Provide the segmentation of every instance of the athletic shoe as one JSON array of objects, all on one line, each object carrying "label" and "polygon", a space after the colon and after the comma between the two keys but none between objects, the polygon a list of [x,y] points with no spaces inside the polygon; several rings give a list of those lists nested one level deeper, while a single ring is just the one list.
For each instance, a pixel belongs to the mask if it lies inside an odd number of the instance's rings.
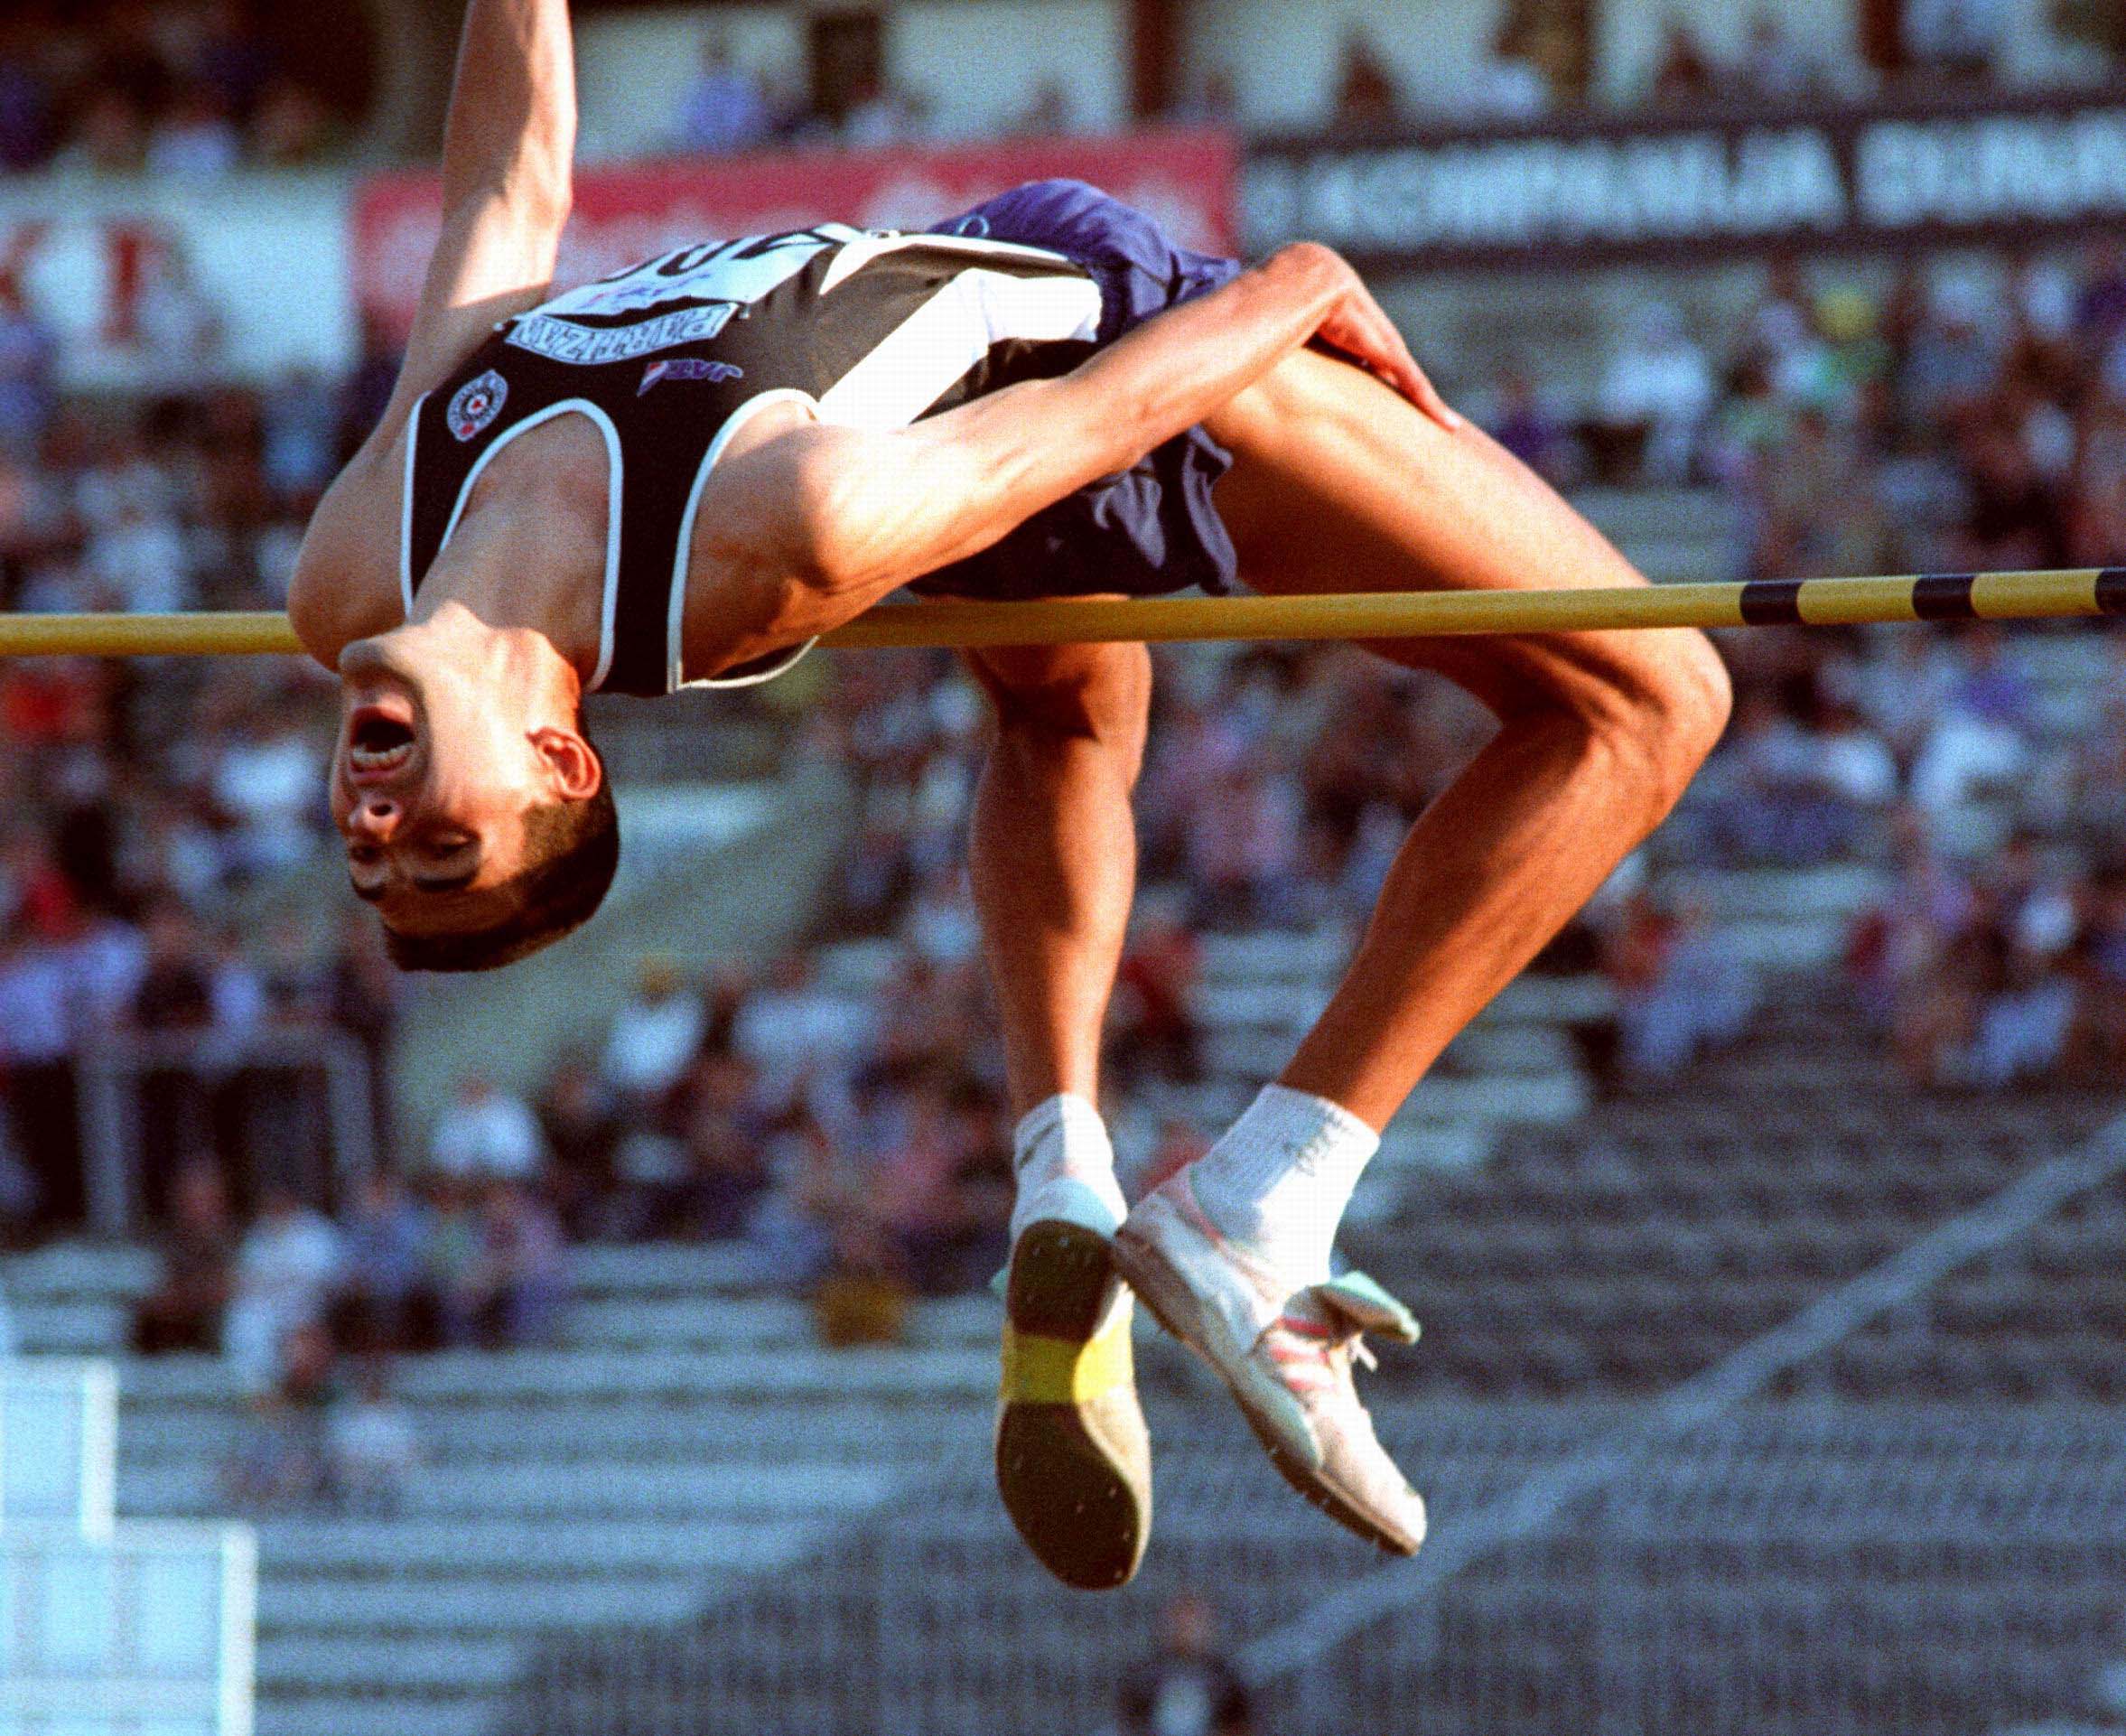
[{"label": "athletic shoe", "polygon": [[1124,1276],[1169,1332],[1199,1354],[1226,1382],[1276,1469],[1295,1489],[1334,1518],[1386,1552],[1414,1554],[1425,1533],[1425,1507],[1381,1446],[1354,1386],[1353,1363],[1375,1364],[1360,1338],[1366,1330],[1414,1343],[1419,1327],[1408,1309],[1360,1273],[1295,1291],[1262,1262],[1222,1235],[1205,1216],[1184,1170],[1139,1202],[1115,1237],[1114,1258]]},{"label": "athletic shoe", "polygon": [[1112,1235],[1066,1218],[1042,1218],[1029,1224],[1017,1238],[1002,1283],[1007,1312],[994,1450],[998,1487],[1004,1507],[1031,1553],[1060,1581],[1076,1589],[1105,1590],[1124,1585],[1137,1571],[1151,1531],[1150,1441],[1134,1388],[1131,1335],[1134,1306],[1115,1274]]}]

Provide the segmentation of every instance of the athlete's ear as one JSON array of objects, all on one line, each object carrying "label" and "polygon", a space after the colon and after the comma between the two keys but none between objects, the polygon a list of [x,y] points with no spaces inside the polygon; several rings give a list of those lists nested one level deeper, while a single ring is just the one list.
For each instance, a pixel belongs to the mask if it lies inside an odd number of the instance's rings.
[{"label": "athlete's ear", "polygon": [[555,794],[565,800],[587,800],[598,793],[603,779],[602,765],[595,751],[581,734],[564,728],[550,725],[532,731],[530,740],[553,780]]}]

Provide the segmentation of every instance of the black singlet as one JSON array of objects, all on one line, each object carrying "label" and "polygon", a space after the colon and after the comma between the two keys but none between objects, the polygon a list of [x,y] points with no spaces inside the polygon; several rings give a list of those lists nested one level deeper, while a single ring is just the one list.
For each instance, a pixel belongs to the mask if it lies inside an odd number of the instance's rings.
[{"label": "black singlet", "polygon": [[682,666],[681,625],[694,518],[705,481],[733,432],[773,402],[803,401],[829,425],[898,428],[1014,381],[1067,373],[1091,350],[1103,312],[1100,290],[1087,272],[1058,253],[988,240],[827,227],[682,249],[565,294],[502,323],[453,377],[419,400],[408,426],[401,547],[402,602],[410,613],[418,586],[449,538],[481,468],[514,437],[560,415],[583,414],[601,431],[609,460],[609,518],[601,649],[592,689],[657,695],[685,686],[743,686],[781,673],[810,648],[802,645],[706,680],[690,680]]}]

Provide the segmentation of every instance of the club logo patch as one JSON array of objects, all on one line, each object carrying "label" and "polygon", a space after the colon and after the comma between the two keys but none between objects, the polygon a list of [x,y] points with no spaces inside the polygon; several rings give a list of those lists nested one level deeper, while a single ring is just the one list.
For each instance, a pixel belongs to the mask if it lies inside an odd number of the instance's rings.
[{"label": "club logo patch", "polygon": [[662,379],[692,380],[713,383],[743,378],[743,369],[727,362],[686,359],[678,359],[648,362],[637,393],[639,397],[644,396]]},{"label": "club logo patch", "polygon": [[499,415],[508,397],[508,381],[496,370],[490,369],[460,387],[448,405],[446,418],[451,433],[461,442],[470,441],[489,427]]}]

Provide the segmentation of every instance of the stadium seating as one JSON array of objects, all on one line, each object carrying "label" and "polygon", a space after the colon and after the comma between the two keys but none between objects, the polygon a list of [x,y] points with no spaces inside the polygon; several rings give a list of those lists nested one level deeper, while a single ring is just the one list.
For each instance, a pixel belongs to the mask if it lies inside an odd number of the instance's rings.
[{"label": "stadium seating", "polygon": [[[584,1736],[680,1730],[987,1731],[1027,1720],[1086,1728],[1109,1703],[1105,1660],[1142,1646],[1155,1597],[1188,1579],[1212,1585],[1244,1635],[1368,1571],[1370,1558],[1288,1498],[1198,1369],[1146,1341],[1145,1372],[1162,1448],[1159,1545],[1142,1587],[1110,1602],[1057,1601],[993,1512],[983,1465],[995,1316],[983,1297],[918,1305],[904,1349],[824,1351],[799,1302],[751,1293],[742,1257],[712,1246],[578,1249],[563,1343],[552,1350],[430,1356],[402,1371],[431,1461],[398,1515],[266,1517],[260,1526],[260,1727],[264,1736],[412,1731]],[[1422,1700],[1425,1730],[1584,1731],[1599,1716],[1648,1731],[1973,1729],[2057,1709],[2117,1651],[2106,1626],[2126,1554],[2116,1516],[2089,1492],[2126,1473],[2112,1410],[2126,1386],[2126,1294],[2115,1270],[2126,1199],[2114,1185],[1782,1377],[1771,1401],[1694,1431],[1596,1498],[1463,1573],[1423,1646],[1395,1622],[1375,1628],[1274,1727],[1312,1731]],[[1829,996],[1784,994],[1746,1041],[1655,1097],[1595,1099],[1569,1033],[1608,1011],[1600,983],[1531,977],[1515,985],[1424,1087],[1367,1180],[1347,1250],[1414,1303],[1427,1333],[1372,1378],[1385,1423],[1450,1527],[1582,1454],[1667,1390],[2104,1125],[2111,1103],[2071,1089],[1972,1099],[1916,1098],[1887,1078],[1876,1042]],[[240,1413],[219,1366],[182,1358],[128,1364],[121,1498],[140,1513],[212,1514]],[[1340,942],[1303,935],[1206,938],[1201,1012],[1219,1068],[1165,1106],[1208,1115],[1244,1094],[1249,1069],[1319,1003]],[[148,1274],[137,1253],[56,1247],[0,1273],[31,1345],[107,1349]],[[1774,950],[1822,958],[1871,882],[1848,872],[1709,883],[1708,897],[1750,907]],[[853,995],[876,985],[876,949],[830,948],[821,975]],[[1796,1683],[1779,1658],[1798,1634],[1822,1666]],[[2019,1652],[1986,1637],[1992,1617],[2033,1629]]]}]

